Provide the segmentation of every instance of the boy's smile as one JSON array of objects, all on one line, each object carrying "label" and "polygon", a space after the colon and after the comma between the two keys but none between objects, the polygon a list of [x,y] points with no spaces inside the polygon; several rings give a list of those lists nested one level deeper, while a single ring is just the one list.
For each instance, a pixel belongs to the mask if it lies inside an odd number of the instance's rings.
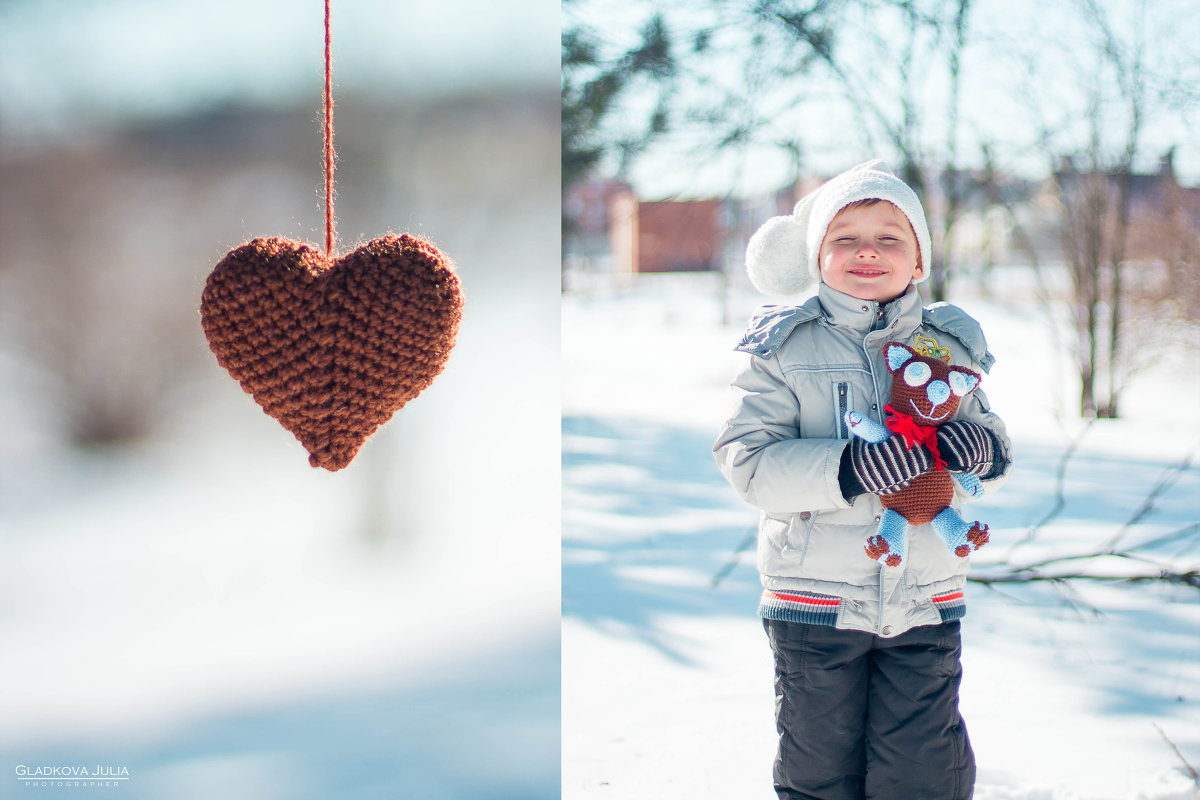
[{"label": "boy's smile", "polygon": [[913,279],[922,273],[923,267],[917,265],[918,248],[916,237],[906,216],[894,205],[886,201],[880,201],[867,205],[852,205],[839,212],[828,227],[819,252],[821,279],[832,288],[860,299],[887,302],[902,294]]}]

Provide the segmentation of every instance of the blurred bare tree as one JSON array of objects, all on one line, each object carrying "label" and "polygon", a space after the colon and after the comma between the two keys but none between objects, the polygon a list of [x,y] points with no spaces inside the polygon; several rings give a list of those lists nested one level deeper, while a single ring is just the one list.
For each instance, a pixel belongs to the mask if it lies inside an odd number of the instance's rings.
[{"label": "blurred bare tree", "polygon": [[[6,244],[0,260],[0,317],[7,342],[44,371],[55,416],[63,422],[67,439],[79,445],[90,445],[131,440],[146,435],[159,420],[172,386],[194,360],[196,348],[185,322],[191,301],[189,275],[175,266],[190,257],[187,215],[164,184],[129,163],[129,153],[119,147],[59,148],[5,161],[0,167],[0,239]],[[162,222],[165,228],[155,231],[154,222]]]},{"label": "blurred bare tree", "polygon": [[[607,152],[617,152],[624,161],[643,148],[654,135],[663,131],[667,123],[670,83],[677,70],[662,15],[653,15],[643,27],[635,44],[615,54],[607,52],[613,48],[593,29],[579,23],[564,30],[561,41],[562,57],[562,176],[564,187],[573,184],[594,168]],[[603,126],[624,94],[654,84],[658,96],[648,117],[641,122],[613,132],[606,139]]]},{"label": "blurred bare tree", "polygon": [[[793,134],[779,139],[770,125],[772,116],[759,107],[767,94],[777,102],[792,103],[800,83],[781,88],[780,76],[796,77],[807,71],[816,58],[815,49],[828,47],[825,7],[837,4],[821,0],[810,14],[790,15],[774,9],[784,4],[761,3],[734,7],[719,3],[685,6],[669,0],[653,3],[634,38],[615,26],[584,23],[573,13],[580,0],[564,2],[562,103],[563,107],[563,183],[569,187],[606,159],[619,174],[657,138],[666,135],[691,141],[689,157],[710,158],[722,151],[765,141],[788,148],[798,141]],[[590,5],[628,13],[627,4],[599,2]],[[805,48],[794,45],[799,38],[807,41]]]},{"label": "blurred bare tree", "polygon": [[[807,9],[784,10],[784,4],[762,4],[759,8],[771,8],[767,16],[795,38],[795,47],[809,46],[839,84],[846,103],[860,111],[863,124],[859,134],[867,151],[896,155],[900,175],[920,196],[926,196],[930,176],[943,179],[944,206],[927,208],[939,240],[931,259],[929,290],[934,300],[946,300],[951,273],[946,258],[952,247],[952,232],[962,204],[962,182],[958,179],[962,69],[970,27],[971,0],[923,2],[919,0],[887,0],[877,3],[818,3]],[[816,38],[805,27],[814,13],[830,13],[835,5],[842,7],[836,30],[823,28],[824,36]],[[942,124],[936,121],[944,110],[930,104],[924,95],[932,79],[944,76],[949,83]],[[944,146],[940,151],[927,146],[926,128],[943,127]],[[874,68],[865,72],[861,70],[863,52],[869,53]],[[882,18],[872,23],[857,17],[857,11],[866,11]]]},{"label": "blurred bare tree", "polygon": [[1131,283],[1125,277],[1132,260],[1162,264],[1177,284],[1187,284],[1188,267],[1179,258],[1180,235],[1153,240],[1147,231],[1194,226],[1199,208],[1185,196],[1177,182],[1171,157],[1164,158],[1158,175],[1137,175],[1137,162],[1145,156],[1147,122],[1181,114],[1198,99],[1177,90],[1180,79],[1196,69],[1194,54],[1172,45],[1172,37],[1151,36],[1144,0],[1122,20],[1112,8],[1092,0],[1079,0],[1072,6],[1090,47],[1080,49],[1078,39],[1053,51],[1077,78],[1078,106],[1065,105],[1060,94],[1044,90],[1044,59],[1054,43],[1048,39],[1036,41],[1022,54],[1027,105],[1038,121],[1037,146],[1047,161],[1056,164],[1051,188],[1058,207],[1061,250],[1067,269],[1080,390],[1079,407],[1082,417],[1119,417],[1121,391],[1145,359],[1140,343],[1156,337],[1182,317],[1174,301],[1155,288],[1163,284],[1142,274]]},{"label": "blurred bare tree", "polygon": [[[639,152],[656,136],[666,129],[676,64],[662,17],[656,14],[647,21],[633,44],[616,50],[591,27],[577,23],[564,27],[561,39],[561,176],[562,198],[560,217],[562,262],[565,266],[568,242],[572,233],[572,220],[567,211],[566,193],[569,187],[582,180],[610,153],[615,153],[622,165]],[[616,130],[608,129],[609,119],[625,96],[647,88],[656,96],[648,115],[632,124],[627,123]],[[569,11],[571,2],[567,0],[563,9]],[[565,289],[565,271],[562,280]]]},{"label": "blurred bare tree", "polygon": [[[959,163],[961,72],[969,38],[971,1],[867,0],[760,1],[733,5],[717,2],[684,5],[662,0],[636,47],[603,67],[597,54],[615,46],[584,26],[570,27],[564,34],[564,132],[564,184],[574,183],[610,151],[622,166],[643,152],[651,136],[627,136],[603,124],[603,114],[577,112],[590,92],[575,88],[576,74],[591,74],[584,84],[604,100],[604,114],[649,103],[621,93],[639,74],[639,55],[652,43],[666,69],[642,69],[640,74],[657,85],[659,93],[644,127],[648,133],[686,142],[687,157],[701,163],[731,152],[773,150],[787,155],[795,181],[802,176],[808,129],[827,123],[797,111],[832,88],[853,111],[853,125],[843,133],[865,151],[891,157],[905,181],[923,195],[930,177],[945,177],[945,205],[930,209],[940,241],[932,260],[930,289],[935,299],[945,299],[951,274],[946,259],[962,200]],[[926,98],[930,82],[944,78],[949,86],[945,107],[932,107]],[[942,149],[927,146],[927,129],[942,128]],[[871,69],[863,70],[863,53],[870,53]],[[585,150],[572,146],[576,140],[589,142]]]},{"label": "blurred bare tree", "polygon": [[[1188,319],[1177,296],[1155,299],[1146,283],[1126,279],[1131,259],[1166,264],[1170,284],[1185,289],[1193,282],[1191,265],[1178,249],[1198,224],[1195,197],[1176,182],[1173,169],[1151,177],[1137,170],[1171,145],[1160,132],[1183,129],[1200,106],[1200,60],[1188,23],[1195,21],[1196,8],[1182,4],[1152,5],[1142,0],[1114,3],[1084,0],[1055,5],[1053,21],[1026,20],[995,26],[996,7],[974,0],[756,0],[747,4],[658,2],[651,5],[657,42],[671,53],[669,81],[648,70],[644,76],[671,90],[658,95],[652,119],[659,155],[667,143],[689,163],[701,164],[735,152],[785,154],[796,180],[812,145],[835,134],[859,150],[891,158],[902,177],[924,197],[935,240],[929,288],[933,300],[946,299],[952,285],[954,241],[967,199],[988,204],[999,203],[995,180],[1018,169],[1029,171],[1031,155],[1050,184],[1056,206],[1057,251],[1032,260],[1056,268],[1058,255],[1066,266],[1083,416],[1117,417],[1122,389],[1145,358],[1135,343],[1159,319],[1160,329]],[[609,150],[621,152],[620,165],[637,155],[597,117],[572,117],[588,136],[592,166]],[[649,107],[645,96],[608,94],[607,116]],[[984,168],[972,176],[963,167],[968,133]],[[967,104],[970,87],[983,88],[998,107]],[[1174,232],[1154,245],[1146,232],[1166,224]],[[1014,116],[1010,125],[995,124],[1001,102]],[[564,169],[564,181],[571,182],[583,172]],[[603,49],[593,38],[590,53]],[[1151,128],[1160,134],[1148,145]]]}]

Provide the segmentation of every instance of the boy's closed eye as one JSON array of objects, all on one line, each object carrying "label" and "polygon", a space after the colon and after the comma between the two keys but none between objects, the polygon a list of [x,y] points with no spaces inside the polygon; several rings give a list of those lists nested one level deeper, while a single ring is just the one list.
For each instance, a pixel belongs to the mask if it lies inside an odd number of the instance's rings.
[{"label": "boy's closed eye", "polygon": [[[832,239],[835,244],[852,244],[859,240],[856,236],[843,235]],[[898,237],[890,235],[879,236],[877,241],[887,244],[894,244],[901,241]]]}]

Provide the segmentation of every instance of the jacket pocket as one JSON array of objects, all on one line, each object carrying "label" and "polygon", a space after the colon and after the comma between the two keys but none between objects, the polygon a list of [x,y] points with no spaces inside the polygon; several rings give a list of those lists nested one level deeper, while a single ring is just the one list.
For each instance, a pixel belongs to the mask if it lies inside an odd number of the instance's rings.
[{"label": "jacket pocket", "polygon": [[798,567],[802,565],[806,555],[812,531],[820,514],[819,511],[806,511],[795,514],[789,524],[786,539],[783,545],[781,555],[788,560],[798,560]]},{"label": "jacket pocket", "polygon": [[835,430],[837,434],[836,439],[847,439],[851,436],[844,416],[853,408],[852,385],[846,381],[832,383],[832,399],[836,417],[835,422]]}]

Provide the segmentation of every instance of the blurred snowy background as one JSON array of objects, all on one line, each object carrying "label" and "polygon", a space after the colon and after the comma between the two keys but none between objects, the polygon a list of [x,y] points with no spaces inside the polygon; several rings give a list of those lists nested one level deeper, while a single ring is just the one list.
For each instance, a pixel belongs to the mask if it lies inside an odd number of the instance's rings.
[{"label": "blurred snowy background", "polygon": [[[229,379],[207,350],[196,311],[204,278],[227,250],[254,236],[278,235],[318,242],[322,236],[321,102],[323,30],[321,2],[0,1],[0,767],[0,798],[46,795],[158,798],[548,798],[559,794],[559,231],[558,114],[558,4],[333,3],[338,228],[344,250],[390,231],[424,233],[457,262],[468,303],[458,343],[444,374],[367,443],[353,465],[335,475],[311,469],[302,447]],[[128,770],[118,788],[28,786],[14,774],[20,766]]]}]

